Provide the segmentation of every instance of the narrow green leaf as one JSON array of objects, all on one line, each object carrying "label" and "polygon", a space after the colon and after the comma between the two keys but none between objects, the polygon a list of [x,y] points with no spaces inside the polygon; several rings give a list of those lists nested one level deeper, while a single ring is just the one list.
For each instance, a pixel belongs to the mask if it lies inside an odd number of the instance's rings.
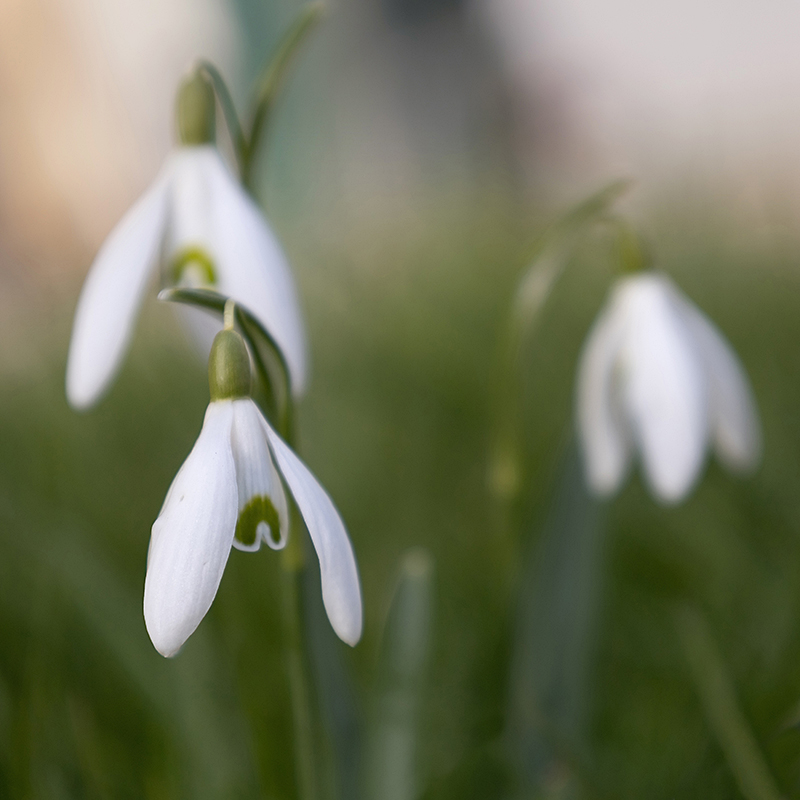
[{"label": "narrow green leaf", "polygon": [[242,172],[242,181],[251,191],[255,164],[262,145],[262,141],[269,124],[272,110],[286,75],[287,68],[303,43],[322,17],[324,10],[324,3],[314,2],[306,6],[300,13],[292,26],[283,37],[275,54],[263,70],[259,78],[250,129],[249,145],[247,149]]},{"label": "narrow green leaf", "polygon": [[505,738],[520,778],[532,791],[546,791],[555,774],[586,782],[588,778],[584,754],[589,703],[589,680],[597,630],[597,610],[603,570],[603,524],[601,506],[587,491],[577,448],[573,442],[568,449],[544,527],[526,559],[521,578],[515,633],[513,640]]},{"label": "narrow green leaf", "polygon": [[[320,575],[316,558],[307,558],[307,567],[302,574],[304,630],[319,702],[319,711],[323,736],[321,751],[324,785],[329,787],[328,796],[331,800],[359,800],[361,793],[361,755],[364,736],[362,716],[353,675],[349,667],[347,650],[332,629],[325,610],[320,589]],[[305,550],[309,549],[308,537],[304,537]]]},{"label": "narrow green leaf", "polygon": [[420,793],[419,744],[418,738],[419,714],[422,707],[432,639],[433,605],[433,562],[427,551],[420,548],[408,552],[402,560],[398,581],[384,631],[378,667],[378,683],[366,758],[366,772],[367,800],[414,800]]},{"label": "narrow green leaf", "polygon": [[706,719],[723,752],[743,796],[748,800],[781,800],[781,795],[747,720],[737,700],[735,686],[706,621],[699,611],[687,605],[675,610],[675,624]]}]

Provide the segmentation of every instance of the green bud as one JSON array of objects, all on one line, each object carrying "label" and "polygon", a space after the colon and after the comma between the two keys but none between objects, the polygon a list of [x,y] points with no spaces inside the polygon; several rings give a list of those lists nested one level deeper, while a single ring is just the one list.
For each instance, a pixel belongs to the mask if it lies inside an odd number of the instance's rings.
[{"label": "green bud", "polygon": [[200,145],[215,142],[216,106],[214,89],[211,81],[201,70],[196,70],[180,84],[177,97],[177,125],[180,142],[185,145]]},{"label": "green bud", "polygon": [[209,384],[211,401],[240,398],[249,396],[251,392],[251,382],[250,361],[246,346],[240,334],[232,330],[226,329],[219,332],[214,339],[209,359]]},{"label": "green bud", "polygon": [[644,242],[627,223],[619,221],[617,247],[620,269],[623,273],[632,274],[652,267],[652,260],[649,252]]}]

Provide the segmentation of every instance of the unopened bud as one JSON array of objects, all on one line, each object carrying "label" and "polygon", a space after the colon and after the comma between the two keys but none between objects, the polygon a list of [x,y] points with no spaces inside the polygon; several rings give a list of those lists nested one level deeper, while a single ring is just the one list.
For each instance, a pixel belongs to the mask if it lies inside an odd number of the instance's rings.
[{"label": "unopened bud", "polygon": [[202,71],[196,70],[184,79],[179,88],[177,98],[177,125],[180,142],[184,145],[201,145],[215,142],[216,106],[214,89],[210,78]]},{"label": "unopened bud", "polygon": [[626,222],[618,220],[618,227],[617,250],[621,272],[629,274],[640,272],[652,266],[652,260],[648,249],[645,243]]},{"label": "unopened bud", "polygon": [[212,345],[209,361],[209,385],[211,402],[251,396],[251,375],[249,355],[245,344],[240,334],[233,330],[225,329],[217,334]]}]

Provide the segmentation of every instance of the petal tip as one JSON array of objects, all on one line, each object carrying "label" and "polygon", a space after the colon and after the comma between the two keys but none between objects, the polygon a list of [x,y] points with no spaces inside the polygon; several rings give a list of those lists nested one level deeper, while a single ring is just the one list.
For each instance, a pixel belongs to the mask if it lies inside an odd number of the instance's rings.
[{"label": "petal tip", "polygon": [[692,490],[697,482],[699,477],[698,473],[696,472],[688,476],[677,480],[666,481],[663,477],[656,477],[646,473],[647,482],[651,492],[657,502],[664,506],[676,506],[685,500]]},{"label": "petal tip", "polygon": [[73,373],[68,370],[65,385],[65,391],[68,404],[74,411],[81,412],[85,411],[92,407],[97,401],[101,395],[101,391],[96,391],[87,386],[85,382],[75,377]]},{"label": "petal tip", "polygon": [[65,374],[65,393],[70,407],[76,411],[84,411],[95,405],[108,387],[117,365],[112,363],[110,368],[98,368],[99,359],[95,358],[95,350],[76,324],[70,343]]},{"label": "petal tip", "polygon": [[622,480],[622,475],[610,475],[605,472],[601,473],[586,466],[586,480],[587,486],[590,492],[597,497],[605,499],[616,493],[620,487]]},{"label": "petal tip", "polygon": [[363,622],[360,612],[357,620],[348,620],[343,623],[340,621],[336,624],[331,619],[331,623],[338,637],[344,642],[352,647],[356,646],[361,639],[363,628]]},{"label": "petal tip", "polygon": [[[621,436],[615,443],[607,435],[604,441],[583,426],[579,426],[581,455],[586,486],[591,494],[604,500],[618,492],[629,469],[630,457],[627,446]],[[614,448],[609,448],[607,444],[613,444]]]},{"label": "petal tip", "polygon": [[763,452],[763,436],[754,403],[750,404],[749,419],[740,424],[738,430],[729,425],[727,429],[721,425],[717,425],[716,435],[714,439],[714,447],[717,457],[730,471],[745,477],[753,474],[760,465]]},{"label": "petal tip", "polygon": [[187,633],[180,629],[184,626],[177,626],[163,619],[148,606],[147,599],[145,599],[144,618],[147,631],[153,645],[158,652],[166,658],[171,658],[177,655],[193,630]]},{"label": "petal tip", "polygon": [[322,587],[323,603],[331,625],[338,637],[353,648],[361,639],[363,627],[363,608],[360,585],[356,567],[353,559],[352,569],[344,569],[334,582],[330,582],[330,574],[326,577],[323,570],[322,579]]}]

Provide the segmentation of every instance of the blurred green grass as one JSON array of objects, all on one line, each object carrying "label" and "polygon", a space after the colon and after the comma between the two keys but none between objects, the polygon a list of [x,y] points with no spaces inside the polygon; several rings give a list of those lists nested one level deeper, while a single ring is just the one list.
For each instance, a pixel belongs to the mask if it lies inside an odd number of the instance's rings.
[{"label": "blurred green grass", "polygon": [[[487,489],[487,462],[493,426],[495,365],[504,318],[542,218],[502,199],[477,210],[468,206],[416,215],[417,227],[390,226],[317,251],[303,243],[297,267],[313,348],[313,385],[299,415],[301,452],[343,512],[358,556],[367,611],[364,641],[353,651],[333,640],[325,644],[351,677],[356,719],[363,719],[375,686],[375,665],[399,559],[410,546],[424,545],[436,562],[436,619],[433,655],[419,736],[427,798],[482,797],[737,798],[738,789],[700,707],[674,627],[674,604],[687,601],[704,613],[735,684],[742,708],[785,796],[800,797],[800,732],[792,724],[800,702],[800,549],[798,545],[800,454],[800,273],[796,247],[745,234],[731,223],[662,211],[652,225],[660,265],[720,327],[741,356],[753,381],[765,430],[764,464],[752,480],[735,479],[712,463],[692,499],[678,509],[657,508],[636,476],[604,513],[605,526],[595,565],[599,579],[588,650],[579,761],[562,766],[575,780],[525,783],[506,726],[518,587],[535,574],[569,435],[577,353],[611,279],[602,234],[585,239],[547,308],[525,358],[523,495],[507,517]],[[199,431],[207,398],[204,370],[163,306],[149,302],[119,380],[97,410],[81,416],[68,410],[63,394],[63,374],[72,308],[48,298],[54,307],[33,309],[14,335],[34,343],[31,371],[8,370],[0,393],[0,794],[11,797],[284,797],[292,791],[288,704],[280,645],[276,557],[233,552],[213,609],[177,659],[165,662],[150,645],[140,612],[148,534],[168,486]],[[356,791],[358,766],[338,762],[331,780]],[[535,613],[552,613],[545,600]]]}]

